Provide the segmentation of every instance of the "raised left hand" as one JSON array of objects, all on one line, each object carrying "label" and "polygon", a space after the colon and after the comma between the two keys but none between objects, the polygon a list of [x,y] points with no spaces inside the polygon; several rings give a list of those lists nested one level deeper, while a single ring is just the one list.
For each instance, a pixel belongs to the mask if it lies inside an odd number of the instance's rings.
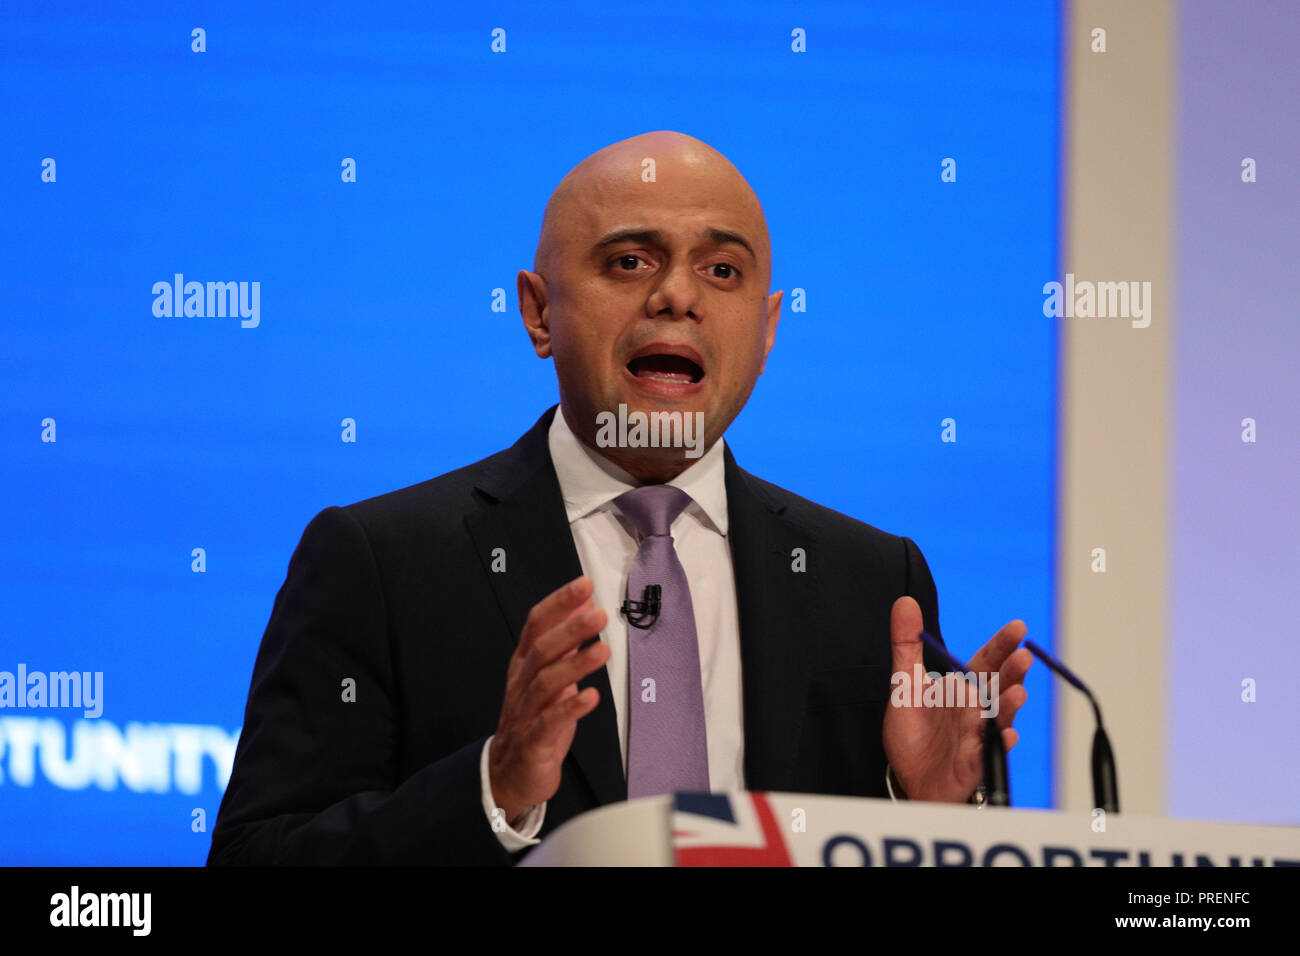
[{"label": "raised left hand", "polygon": [[[896,706],[894,693],[887,707],[883,727],[883,746],[890,766],[909,799],[965,803],[982,781],[982,721],[996,719],[1008,752],[1018,740],[1018,732],[1011,727],[1015,714],[1028,697],[1022,682],[1034,658],[1028,649],[1016,649],[1028,630],[1022,620],[1009,621],[971,658],[970,667],[979,675],[997,675],[998,704],[996,718],[983,718],[973,693],[960,695],[954,706],[911,706],[910,685],[918,663],[924,676],[923,643],[919,636],[924,624],[921,611],[915,599],[905,596],[896,600],[891,612],[891,635],[893,674],[907,674],[908,706]],[[935,682],[923,677],[923,688]]]}]

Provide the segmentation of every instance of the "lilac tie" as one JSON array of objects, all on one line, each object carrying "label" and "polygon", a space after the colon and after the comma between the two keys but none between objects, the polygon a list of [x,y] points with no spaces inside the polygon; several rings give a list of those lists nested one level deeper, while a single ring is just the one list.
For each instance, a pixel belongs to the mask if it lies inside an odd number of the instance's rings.
[{"label": "lilac tie", "polygon": [[670,534],[671,523],[692,500],[686,492],[669,485],[646,485],[620,495],[614,502],[640,533],[641,541],[628,574],[627,599],[642,602],[647,585],[658,585],[662,588],[660,614],[645,629],[628,622],[628,760],[627,785],[628,799],[677,791],[709,792],[706,730],[696,627],[688,582]]}]

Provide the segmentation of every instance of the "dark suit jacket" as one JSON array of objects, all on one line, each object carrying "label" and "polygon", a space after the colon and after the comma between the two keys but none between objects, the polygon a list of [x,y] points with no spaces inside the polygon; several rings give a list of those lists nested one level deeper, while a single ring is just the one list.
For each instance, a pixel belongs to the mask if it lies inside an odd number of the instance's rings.
[{"label": "dark suit jacket", "polygon": [[[209,864],[511,864],[524,856],[503,850],[481,806],[479,763],[483,743],[496,729],[509,660],[531,605],[582,572],[546,441],[554,406],[513,447],[465,468],[407,488],[319,513],[305,529],[273,607],[256,661],[232,774],[213,832]],[[939,635],[935,584],[917,545],[784,491],[741,470],[727,449],[725,475],[741,641],[745,783],[749,789],[885,797],[881,726],[891,684],[890,609],[900,595],[918,600],[928,632]],[[611,690],[604,668],[581,683],[600,689],[599,707],[579,721],[558,791],[547,804],[541,837],[577,814],[627,797]],[[497,547],[505,551],[505,572],[490,569]],[[806,571],[793,571],[794,548],[806,554]],[[355,680],[355,702],[343,701],[346,679]]]}]

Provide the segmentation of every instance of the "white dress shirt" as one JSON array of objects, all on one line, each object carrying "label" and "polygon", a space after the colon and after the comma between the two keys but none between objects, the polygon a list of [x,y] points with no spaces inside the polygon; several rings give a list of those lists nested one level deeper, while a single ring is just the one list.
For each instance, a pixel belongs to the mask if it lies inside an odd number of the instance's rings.
[{"label": "white dress shirt", "polygon": [[[743,717],[738,613],[733,565],[727,535],[728,519],[722,440],[668,483],[686,492],[693,499],[671,525],[675,548],[689,582],[698,638],[705,717],[710,789],[715,792],[743,789]],[[624,600],[628,573],[639,546],[637,533],[612,500],[641,483],[582,443],[568,426],[561,409],[557,410],[548,434],[549,447],[582,570],[594,583],[593,603],[607,612],[608,623],[600,638],[611,648],[606,667],[611,687],[625,775],[627,764],[627,622],[617,610]],[[539,842],[535,837],[544,819],[545,803],[527,810],[515,830],[494,809],[487,767],[490,738],[481,755],[481,783],[484,808],[502,844],[512,851]]]}]

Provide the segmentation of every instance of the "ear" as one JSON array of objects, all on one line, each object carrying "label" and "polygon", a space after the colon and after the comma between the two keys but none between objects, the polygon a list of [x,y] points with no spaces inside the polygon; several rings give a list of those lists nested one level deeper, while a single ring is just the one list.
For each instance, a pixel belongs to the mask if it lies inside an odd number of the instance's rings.
[{"label": "ear", "polygon": [[551,337],[548,322],[548,292],[545,279],[536,273],[522,270],[517,275],[517,292],[519,307],[524,326],[539,358],[547,358],[551,356]]},{"label": "ear", "polygon": [[769,295],[767,302],[767,321],[765,339],[765,347],[763,365],[760,369],[760,375],[765,371],[767,357],[774,345],[776,331],[780,316],[780,310],[783,297],[783,290],[779,290]]}]

